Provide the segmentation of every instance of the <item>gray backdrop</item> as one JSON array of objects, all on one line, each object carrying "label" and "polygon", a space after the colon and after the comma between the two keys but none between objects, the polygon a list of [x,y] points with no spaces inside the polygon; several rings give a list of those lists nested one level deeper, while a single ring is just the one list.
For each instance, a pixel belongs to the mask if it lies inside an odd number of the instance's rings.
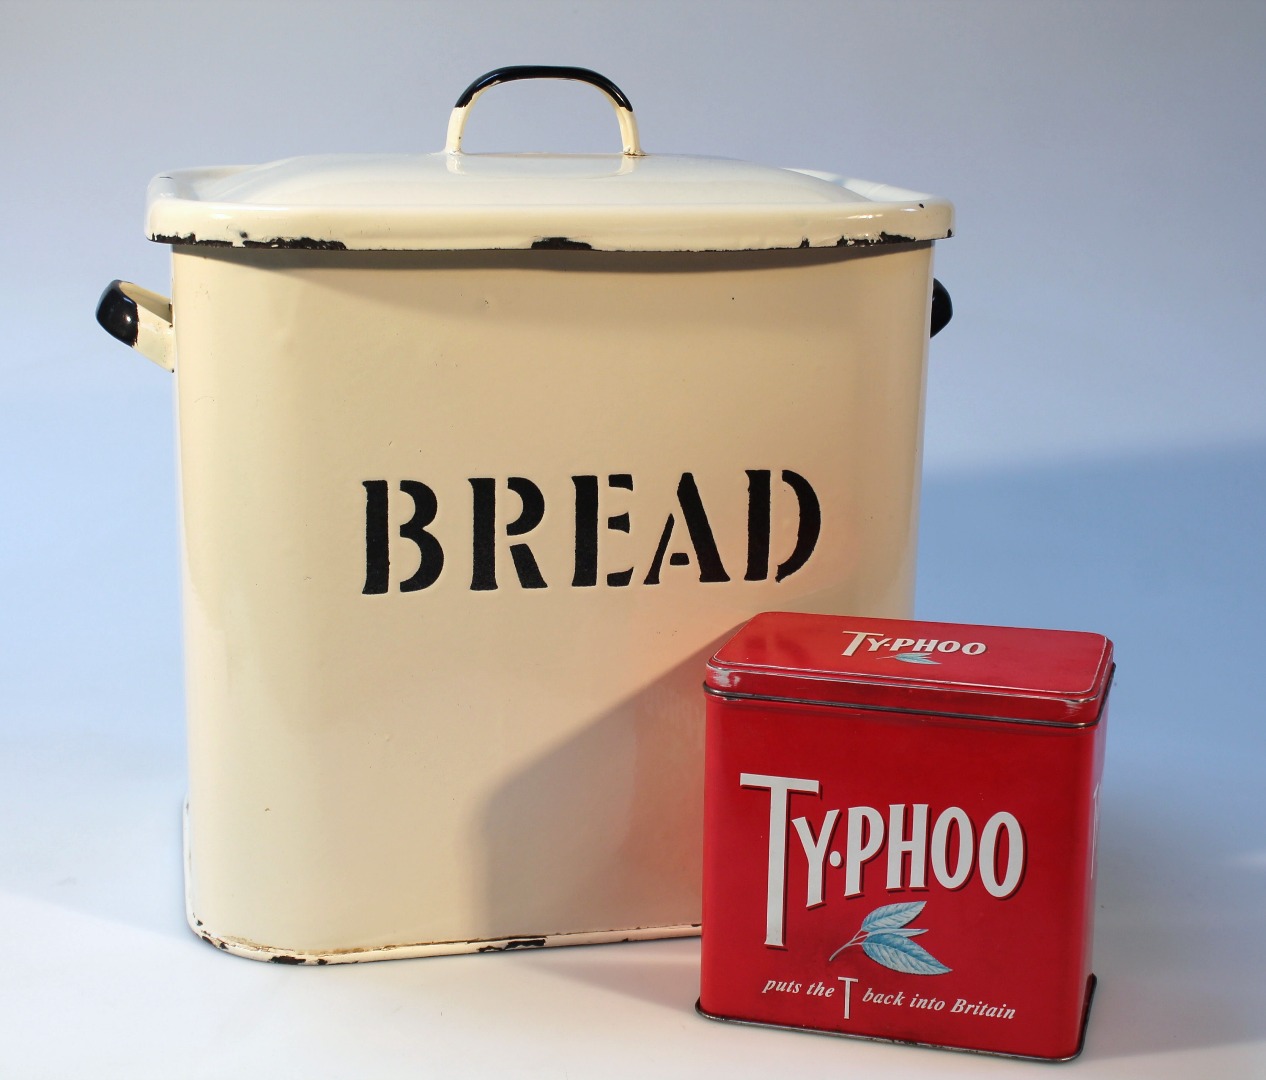
[{"label": "gray backdrop", "polygon": [[[169,377],[108,339],[91,319],[98,292],[115,276],[166,292],[169,252],[142,239],[143,190],[151,174],[180,166],[253,162],[312,152],[438,150],[455,94],[479,72],[509,62],[580,64],[607,73],[631,95],[648,151],[699,153],[828,170],[949,196],[958,206],[956,237],[936,246],[937,274],[951,290],[958,314],[931,349],[919,613],[928,618],[1066,627],[1109,633],[1120,650],[1104,804],[1097,967],[1103,980],[1085,1056],[1068,1071],[1103,1076],[1253,1075],[1266,1070],[1266,984],[1260,976],[1266,888],[1262,631],[1266,376],[1263,363],[1266,6],[1260,3],[720,2],[157,2],[0,0],[0,320],[0,507],[0,926],[1,1072],[21,1076],[428,1075],[628,1075],[842,1069],[915,1076],[1017,1072],[1015,1063],[728,1028],[694,1018],[698,945],[688,942],[296,972],[218,956],[182,927],[178,808],[183,787],[176,500]],[[470,126],[468,149],[612,149],[610,110],[592,91],[547,84],[504,88],[482,99]]]}]

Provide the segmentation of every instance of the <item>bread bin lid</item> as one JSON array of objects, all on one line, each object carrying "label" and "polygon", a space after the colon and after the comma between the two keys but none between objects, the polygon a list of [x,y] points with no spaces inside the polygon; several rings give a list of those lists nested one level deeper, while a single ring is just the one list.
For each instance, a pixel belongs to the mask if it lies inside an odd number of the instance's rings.
[{"label": "bread bin lid", "polygon": [[[149,184],[146,228],[150,239],[168,244],[247,248],[302,248],[352,250],[471,250],[565,248],[617,251],[720,251],[846,247],[934,240],[952,235],[953,208],[946,199],[818,171],[779,168],[717,158],[643,153],[628,98],[608,80],[584,68],[502,67],[476,80],[457,100],[444,150],[425,154],[350,154],[295,157],[258,165],[193,168],[162,174]],[[460,148],[469,108],[485,90],[501,82],[540,77],[578,79],[597,87],[612,100],[625,146],[619,154],[469,154]]]}]

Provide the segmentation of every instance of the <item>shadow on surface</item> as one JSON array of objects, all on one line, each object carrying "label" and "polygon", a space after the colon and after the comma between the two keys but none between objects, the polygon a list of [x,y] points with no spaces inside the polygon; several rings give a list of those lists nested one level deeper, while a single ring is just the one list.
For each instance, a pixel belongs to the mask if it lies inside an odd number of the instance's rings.
[{"label": "shadow on surface", "polygon": [[1266,727],[1258,684],[1266,634],[1261,614],[1266,588],[1261,539],[1266,532],[1266,447],[1244,448],[1171,457],[1030,469],[987,476],[929,477],[924,488],[918,613],[924,618],[1079,629],[1106,633],[1115,640],[1119,667],[1111,704],[1100,852],[1096,967],[1100,982],[1085,1055],[1096,1058],[1237,1043],[1266,1037],[1266,984],[1261,977],[1260,940],[1266,908],[1266,799],[1262,795],[1262,762],[1266,760]]},{"label": "shadow on surface", "polygon": [[549,971],[597,989],[671,1009],[676,1012],[691,1009],[699,993],[699,947],[697,938],[670,941],[629,943],[614,947],[600,946],[559,949],[549,959]]}]

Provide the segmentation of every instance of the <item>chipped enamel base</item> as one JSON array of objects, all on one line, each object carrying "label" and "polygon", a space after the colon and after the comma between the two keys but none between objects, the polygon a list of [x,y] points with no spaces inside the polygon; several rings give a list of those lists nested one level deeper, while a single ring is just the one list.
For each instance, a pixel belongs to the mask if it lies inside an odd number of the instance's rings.
[{"label": "chipped enamel base", "polygon": [[186,800],[183,810],[183,839],[186,918],[191,929],[206,942],[227,953],[251,960],[291,965],[319,966],[470,953],[506,952],[527,948],[545,948],[699,936],[700,924],[694,924],[510,937],[484,940],[410,943],[383,947],[351,948],[329,951],[305,951],[288,949],[230,937],[221,937],[204,924],[194,911],[191,886],[192,878],[189,838],[189,808]]}]

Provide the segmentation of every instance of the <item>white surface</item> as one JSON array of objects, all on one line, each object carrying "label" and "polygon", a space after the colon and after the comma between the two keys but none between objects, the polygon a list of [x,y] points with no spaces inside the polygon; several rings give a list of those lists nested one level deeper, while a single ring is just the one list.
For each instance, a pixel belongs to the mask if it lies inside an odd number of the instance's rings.
[{"label": "white surface", "polygon": [[[19,1077],[761,1076],[798,1074],[911,1077],[1032,1075],[1029,1064],[715,1025],[693,1016],[698,945],[686,941],[298,970],[222,956],[187,932],[180,907],[179,806],[184,790],[170,387],[167,376],[106,338],[90,319],[98,292],[114,276],[165,289],[168,251],[141,239],[144,183],[161,168],[319,152],[395,152],[436,146],[456,94],[475,75],[504,62],[582,63],[608,74],[631,95],[647,150],[720,155],[858,174],[952,198],[960,228],[936,253],[958,314],[933,346],[919,608],[925,617],[1056,626],[1109,633],[1119,648],[1103,808],[1097,968],[1101,981],[1085,1054],[1060,1076],[1255,1077],[1266,1073],[1266,801],[1262,789],[1263,536],[1266,532],[1266,366],[1261,363],[1266,229],[1255,197],[1266,162],[1261,134],[1266,7],[1236,3],[595,3],[126,4],[5,2],[0,46],[5,244],[0,246],[2,529],[0,533],[0,813],[0,1075]],[[605,149],[610,113],[600,95],[518,86],[482,99],[470,128],[470,149]]]}]

